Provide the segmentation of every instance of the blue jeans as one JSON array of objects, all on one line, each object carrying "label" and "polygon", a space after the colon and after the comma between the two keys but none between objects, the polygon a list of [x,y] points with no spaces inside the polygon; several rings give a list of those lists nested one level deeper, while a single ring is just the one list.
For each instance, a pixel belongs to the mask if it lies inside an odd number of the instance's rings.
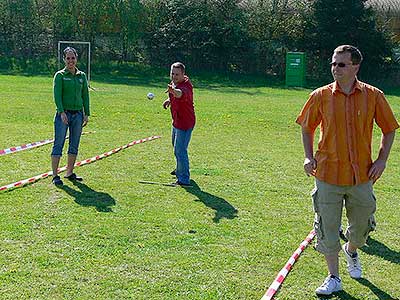
[{"label": "blue jeans", "polygon": [[51,155],[54,156],[62,156],[62,151],[64,146],[67,130],[69,128],[69,143],[68,154],[77,155],[82,131],[83,117],[83,112],[79,112],[75,113],[66,112],[68,120],[68,124],[63,124],[60,113],[56,113],[54,120],[54,130],[55,134],[53,147]]},{"label": "blue jeans", "polygon": [[189,164],[188,151],[187,151],[193,129],[193,128],[186,130],[181,130],[174,127],[172,129],[172,144],[174,148],[174,152],[176,159],[176,175],[179,182],[186,184],[190,184],[190,177]]}]

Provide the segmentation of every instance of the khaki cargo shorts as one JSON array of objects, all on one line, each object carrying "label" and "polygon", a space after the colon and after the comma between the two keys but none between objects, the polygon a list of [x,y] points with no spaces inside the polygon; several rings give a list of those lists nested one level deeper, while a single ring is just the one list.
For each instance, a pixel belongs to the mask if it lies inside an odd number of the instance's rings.
[{"label": "khaki cargo shorts", "polygon": [[343,206],[345,206],[348,225],[346,232],[346,236],[349,241],[356,246],[360,247],[364,245],[370,231],[374,230],[375,226],[374,213],[376,209],[376,199],[373,192],[372,182],[351,186],[341,186],[329,184],[316,179],[315,188],[312,193],[312,197],[315,216],[314,226],[317,236],[316,250],[326,255],[332,255],[338,253],[341,249],[339,233],[339,228],[341,224]]}]

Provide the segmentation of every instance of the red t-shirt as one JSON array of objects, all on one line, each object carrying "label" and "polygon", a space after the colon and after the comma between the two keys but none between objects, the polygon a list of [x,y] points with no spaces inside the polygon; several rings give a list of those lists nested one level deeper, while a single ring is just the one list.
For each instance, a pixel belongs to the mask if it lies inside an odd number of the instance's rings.
[{"label": "red t-shirt", "polygon": [[169,93],[170,105],[171,112],[172,118],[172,123],[175,128],[182,130],[187,130],[193,128],[195,125],[195,115],[193,97],[193,87],[188,77],[186,75],[183,81],[176,85],[176,89],[180,89],[182,91],[182,95],[180,98],[176,98],[173,94]]}]

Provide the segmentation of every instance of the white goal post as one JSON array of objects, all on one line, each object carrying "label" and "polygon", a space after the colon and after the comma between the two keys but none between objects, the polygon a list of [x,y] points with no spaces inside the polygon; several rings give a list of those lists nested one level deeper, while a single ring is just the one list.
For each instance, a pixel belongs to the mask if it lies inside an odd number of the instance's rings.
[{"label": "white goal post", "polygon": [[[61,65],[62,58],[61,53],[62,53],[61,46],[63,44],[68,45],[66,46],[73,44],[78,44],[88,46],[87,63],[87,75],[88,85],[90,88],[91,64],[91,44],[90,42],[74,41],[58,41],[58,66],[60,69]],[[79,56],[81,56],[81,53],[78,53]]]}]

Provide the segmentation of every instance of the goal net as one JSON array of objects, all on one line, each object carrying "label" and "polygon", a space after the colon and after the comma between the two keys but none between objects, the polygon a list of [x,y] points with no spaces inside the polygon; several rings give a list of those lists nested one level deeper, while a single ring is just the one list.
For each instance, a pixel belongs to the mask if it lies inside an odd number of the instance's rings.
[{"label": "goal net", "polygon": [[91,46],[90,42],[72,41],[58,41],[58,69],[60,69],[64,66],[63,57],[63,50],[67,47],[72,47],[76,49],[78,54],[78,61],[77,65],[78,69],[85,72],[87,76],[89,88],[90,87],[91,69]]}]

